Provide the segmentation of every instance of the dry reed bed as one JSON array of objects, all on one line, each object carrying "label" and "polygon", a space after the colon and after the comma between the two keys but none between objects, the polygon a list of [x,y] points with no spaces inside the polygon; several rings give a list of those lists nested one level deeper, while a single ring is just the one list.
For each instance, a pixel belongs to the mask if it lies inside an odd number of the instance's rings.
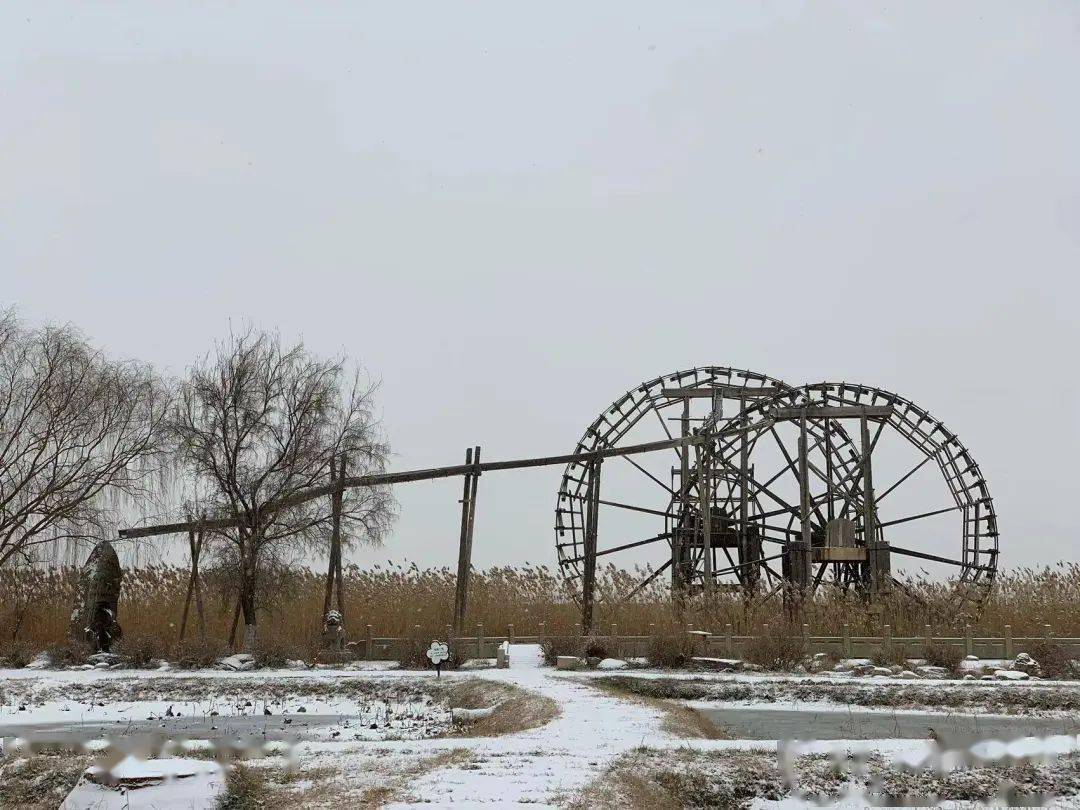
[{"label": "dry reed bed", "polygon": [[[961,613],[949,605],[946,585],[917,579],[907,584],[918,600],[900,591],[871,609],[856,597],[833,590],[820,592],[806,606],[801,619],[816,634],[839,634],[846,622],[854,634],[878,634],[885,623],[892,625],[894,636],[921,635],[926,624],[932,624],[935,634],[960,633],[969,622],[976,634],[997,635],[1007,623],[1015,636],[1042,635],[1043,624],[1050,624],[1056,636],[1080,636],[1080,564],[1064,563],[1044,569],[1018,569],[1001,575],[979,614]],[[455,577],[449,569],[391,565],[362,569],[350,565],[344,576],[346,626],[351,638],[362,638],[369,623],[376,637],[410,636],[418,625],[423,636],[443,636],[452,611]],[[487,636],[505,635],[510,624],[518,636],[538,635],[542,622],[547,635],[575,634],[579,619],[578,608],[558,573],[542,565],[477,570],[472,577],[467,624],[470,635],[481,622]],[[33,650],[64,642],[77,581],[76,569],[0,571],[0,644],[15,641]],[[321,623],[324,589],[323,575],[308,569],[280,570],[263,583],[259,633],[264,644],[297,655],[312,651]],[[126,572],[120,606],[120,619],[130,648],[151,639],[159,645],[177,639],[187,583],[187,570],[174,567],[150,567]],[[668,586],[659,581],[629,601],[620,598],[643,573],[606,567],[599,576],[597,626],[605,634],[617,622],[619,634],[644,634],[672,626]],[[752,633],[783,622],[779,598],[747,612],[738,596],[722,595],[708,605],[696,604],[684,621],[719,633],[729,622],[737,633]],[[237,597],[226,569],[209,569],[204,573],[203,592],[206,638],[218,643],[228,639]],[[193,603],[187,633],[194,638],[202,636]]]}]

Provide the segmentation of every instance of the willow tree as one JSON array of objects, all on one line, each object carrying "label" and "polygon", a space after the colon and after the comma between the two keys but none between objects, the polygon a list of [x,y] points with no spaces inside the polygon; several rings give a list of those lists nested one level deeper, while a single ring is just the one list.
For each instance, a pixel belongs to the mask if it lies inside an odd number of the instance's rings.
[{"label": "willow tree", "polygon": [[168,438],[169,386],[149,365],[109,359],[72,326],[27,328],[12,311],[0,312],[0,567],[34,559],[39,548],[62,541],[98,540],[112,534],[124,501],[143,502],[153,495],[159,480],[155,472],[163,466]]},{"label": "willow tree", "polygon": [[[336,466],[345,458],[350,475],[383,470],[388,453],[372,411],[374,387],[362,383],[359,373],[348,374],[346,358],[320,359],[307,352],[302,344],[284,348],[278,335],[250,329],[222,340],[208,356],[192,367],[180,391],[174,426],[182,456],[203,495],[202,505],[212,512],[240,517],[240,526],[221,533],[217,542],[228,548],[237,567],[238,600],[245,626],[244,648],[254,647],[261,598],[260,579],[272,561],[293,555],[326,551],[332,516],[329,496],[282,506],[300,491],[328,483]],[[341,507],[341,543],[380,542],[393,517],[393,500],[385,488],[346,489]]]}]

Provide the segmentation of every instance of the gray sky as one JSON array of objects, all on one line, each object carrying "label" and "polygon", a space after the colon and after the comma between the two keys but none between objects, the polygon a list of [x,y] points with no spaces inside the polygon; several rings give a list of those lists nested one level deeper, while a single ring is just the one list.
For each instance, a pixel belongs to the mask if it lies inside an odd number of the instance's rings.
[{"label": "gray sky", "polygon": [[[730,365],[763,371],[794,383],[840,378],[879,385],[914,399],[957,431],[983,468],[1001,517],[1003,565],[1074,558],[1078,451],[1076,347],[1080,256],[1080,7],[1071,2],[979,2],[964,3],[552,3],[230,4],[210,10],[200,4],[4,4],[0,21],[0,297],[32,320],[72,321],[115,354],[146,359],[178,373],[234,323],[247,319],[329,354],[344,349],[382,380],[380,401],[398,468],[454,463],[476,442],[490,459],[567,452],[599,410],[639,381],[694,364]],[[486,475],[481,481],[475,557],[478,564],[553,563],[552,511],[559,469]],[[356,557],[451,564],[456,554],[459,481],[399,486],[402,517],[386,548]],[[960,541],[922,537],[923,548],[958,556]]]}]

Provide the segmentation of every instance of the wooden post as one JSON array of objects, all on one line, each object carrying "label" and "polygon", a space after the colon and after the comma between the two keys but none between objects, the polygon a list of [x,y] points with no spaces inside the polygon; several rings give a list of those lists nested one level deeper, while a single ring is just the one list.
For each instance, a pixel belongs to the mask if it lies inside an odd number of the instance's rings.
[{"label": "wooden post", "polygon": [[891,655],[892,649],[892,629],[890,624],[885,624],[883,627],[883,650],[886,656]]},{"label": "wooden post", "polygon": [[[789,544],[789,565],[796,592],[796,600],[801,601],[811,580],[811,548],[812,538],[810,514],[811,510],[811,499],[809,481],[808,442],[805,416],[801,422],[798,444],[798,470],[800,497],[800,516],[801,530],[800,541]],[[796,607],[789,604],[789,608]]]},{"label": "wooden post", "polygon": [[964,635],[965,655],[973,655],[973,642],[971,628],[971,624],[966,624],[965,627]]},{"label": "wooden post", "polygon": [[542,644],[546,637],[546,622],[540,621],[538,625],[539,640]]},{"label": "wooden post", "polygon": [[[744,417],[740,441],[739,482],[740,495],[739,506],[739,562],[744,565],[759,557],[751,547],[749,536],[750,532],[749,521],[749,439],[748,418]],[[751,600],[755,594],[760,573],[758,565],[751,565],[741,569],[740,579],[745,583],[746,599]],[[744,396],[740,401],[740,414],[745,413],[746,400]]]},{"label": "wooden post", "polygon": [[867,416],[863,413],[860,418],[863,490],[863,538],[867,553],[871,596],[878,597],[888,589],[891,579],[891,568],[889,547],[887,543],[878,540],[875,498],[872,474],[872,447]]},{"label": "wooden post", "polygon": [[731,623],[725,623],[725,653],[728,658],[734,658],[733,628]]},{"label": "wooden post", "polygon": [[586,514],[586,527],[584,541],[584,561],[582,583],[582,631],[586,636],[592,631],[594,606],[596,562],[601,460],[597,458],[590,462],[588,469],[588,476]]},{"label": "wooden post", "polygon": [[809,654],[810,650],[810,639],[809,624],[803,622],[802,627],[802,636],[803,640],[804,654]]},{"label": "wooden post", "polygon": [[932,629],[930,624],[926,624],[924,627],[924,659],[929,656],[932,645]]},{"label": "wooden post", "polygon": [[477,658],[483,658],[483,649],[484,639],[483,624],[478,622],[477,627]]},{"label": "wooden post", "polygon": [[203,532],[201,528],[197,530],[193,529],[188,531],[189,547],[191,559],[191,567],[179,631],[179,640],[184,640],[190,604],[194,595],[200,626],[200,636],[205,638],[205,622],[199,577],[199,560],[203,543]]},{"label": "wooden post", "polygon": [[842,630],[843,642],[842,641],[843,649],[844,658],[852,658],[852,644],[850,632],[850,625],[844,622]]},{"label": "wooden post", "polygon": [[1043,624],[1044,634],[1044,638],[1048,641],[1052,639],[1052,629],[1050,623]]},{"label": "wooden post", "polygon": [[511,622],[507,627],[507,640],[510,644],[514,644],[515,642],[514,626]]},{"label": "wooden post", "polygon": [[1007,660],[1013,658],[1013,643],[1011,625],[1007,623],[1004,627],[1004,655]]},{"label": "wooden post", "polygon": [[[672,539],[672,592],[673,604],[677,622],[681,617],[684,603],[685,589],[683,558],[683,537],[680,533],[680,529],[687,530],[686,521],[690,513],[689,481],[690,473],[690,445],[684,445],[679,449],[680,463],[680,477],[679,486],[680,508],[679,512],[682,517],[683,526],[676,525]],[[682,415],[680,424],[682,440],[690,436],[690,397],[684,397]]]},{"label": "wooden post", "polygon": [[703,591],[706,596],[712,596],[715,583],[713,575],[712,541],[711,528],[712,507],[711,500],[711,475],[709,459],[711,454],[699,443],[695,446],[697,463],[700,524],[702,540],[703,575]]},{"label": "wooden post", "polygon": [[373,647],[373,638],[372,625],[367,623],[365,631],[365,660],[371,660],[374,652]]},{"label": "wooden post", "polygon": [[[472,472],[464,474],[463,492],[461,502],[462,508],[459,543],[459,556],[456,583],[453,621],[454,635],[460,637],[464,623],[468,583],[471,566],[470,548],[468,542]],[[465,456],[465,465],[472,465],[473,448],[467,448]]]}]

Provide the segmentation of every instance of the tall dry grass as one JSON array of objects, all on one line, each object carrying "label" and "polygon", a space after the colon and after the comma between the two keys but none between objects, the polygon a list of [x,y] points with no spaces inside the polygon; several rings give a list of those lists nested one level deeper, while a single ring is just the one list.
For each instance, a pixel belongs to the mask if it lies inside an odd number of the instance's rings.
[{"label": "tall dry grass", "polygon": [[[999,635],[1007,623],[1015,636],[1042,635],[1045,623],[1059,636],[1080,636],[1080,564],[1062,563],[1046,569],[1020,569],[1001,575],[979,613],[958,612],[948,599],[949,589],[941,583],[915,579],[876,606],[835,590],[822,591],[806,604],[800,619],[816,634],[839,634],[845,622],[854,634],[878,634],[887,622],[896,636],[921,635],[927,623],[938,635],[963,632],[964,624],[971,624],[976,635]],[[421,637],[442,636],[451,618],[454,595],[454,574],[448,569],[390,565],[361,569],[350,565],[344,576],[346,627],[350,638],[362,638],[369,623],[376,637],[412,636],[419,625]],[[511,624],[517,636],[538,635],[542,623],[548,635],[573,635],[579,630],[579,610],[558,573],[542,565],[477,570],[472,576],[466,625],[469,635],[482,623],[486,636],[504,635]],[[16,642],[36,651],[65,642],[77,581],[76,569],[0,571],[0,643]],[[322,575],[307,569],[279,571],[263,588],[258,629],[265,649],[293,657],[313,654],[321,627],[324,581]],[[125,572],[119,617],[128,647],[176,644],[187,583],[187,570],[173,567],[151,567]],[[667,585],[659,581],[629,601],[621,598],[643,574],[607,567],[599,572],[596,617],[598,632],[609,633],[614,622],[620,634],[647,634],[652,629],[671,629],[673,622]],[[736,633],[753,633],[785,622],[778,597],[748,611],[738,595],[720,594],[709,604],[694,600],[683,622],[720,633],[729,622]],[[224,569],[208,569],[203,580],[206,637],[219,645],[228,638],[236,603],[232,576]],[[186,633],[193,639],[202,634],[193,604]]]}]

